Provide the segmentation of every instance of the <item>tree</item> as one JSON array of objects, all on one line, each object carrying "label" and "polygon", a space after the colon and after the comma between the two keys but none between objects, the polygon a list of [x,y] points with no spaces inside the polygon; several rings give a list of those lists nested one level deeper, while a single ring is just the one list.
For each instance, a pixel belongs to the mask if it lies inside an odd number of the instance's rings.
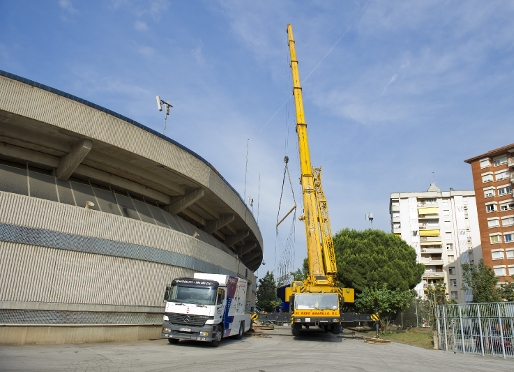
[{"label": "tree", "polygon": [[257,306],[264,310],[268,312],[274,312],[275,308],[281,305],[281,300],[277,296],[277,287],[275,282],[274,275],[268,271],[264,277],[259,280],[259,286],[257,290]]},{"label": "tree", "polygon": [[412,303],[416,293],[412,290],[405,290],[397,289],[393,290],[389,289],[387,283],[383,283],[382,286],[366,287],[361,293],[357,295],[356,306],[359,311],[371,313],[378,311],[381,320],[385,320],[385,330],[387,333],[387,329],[391,321],[394,320],[399,312],[408,308]]},{"label": "tree", "polygon": [[303,262],[303,264],[302,268],[299,268],[295,271],[290,273],[290,274],[293,278],[294,281],[302,281],[306,279],[309,272],[308,264],[308,260],[306,257]]},{"label": "tree", "polygon": [[425,298],[421,298],[419,304],[419,313],[423,318],[427,320],[428,324],[435,328],[436,322],[436,316],[435,311],[436,305],[441,305],[451,303],[455,303],[455,300],[450,300],[447,292],[446,291],[446,284],[442,281],[426,286],[428,287],[424,290]]},{"label": "tree", "polygon": [[415,250],[399,237],[391,233],[370,229],[362,231],[343,229],[334,236],[334,245],[336,256],[338,272],[338,279],[344,287],[355,288],[356,294],[362,293],[366,289],[377,288],[383,284],[390,290],[408,291],[416,286],[420,282],[425,269],[423,265],[416,262],[417,256]]},{"label": "tree", "polygon": [[498,281],[492,268],[485,265],[482,259],[481,259],[477,266],[473,266],[466,263],[461,265],[463,272],[463,291],[472,288],[473,302],[483,303],[484,302],[496,302],[501,301],[500,292],[496,286]]},{"label": "tree", "polygon": [[[514,300],[514,281],[510,281],[507,283],[502,285],[499,289],[499,293],[502,299],[506,301],[513,302]],[[514,274],[510,277],[514,280]]]}]

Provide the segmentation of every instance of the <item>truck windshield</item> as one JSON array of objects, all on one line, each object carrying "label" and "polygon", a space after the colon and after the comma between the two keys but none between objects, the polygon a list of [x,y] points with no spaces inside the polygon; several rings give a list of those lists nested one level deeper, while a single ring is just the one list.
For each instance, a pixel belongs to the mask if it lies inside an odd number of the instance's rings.
[{"label": "truck windshield", "polygon": [[294,303],[295,309],[304,310],[338,310],[338,294],[323,294],[311,293],[309,294],[299,294],[295,295],[294,299]]},{"label": "truck windshield", "polygon": [[172,302],[189,303],[193,304],[208,305],[214,305],[216,300],[217,289],[212,287],[188,286],[182,284],[180,285],[172,285],[168,295],[167,301]]}]

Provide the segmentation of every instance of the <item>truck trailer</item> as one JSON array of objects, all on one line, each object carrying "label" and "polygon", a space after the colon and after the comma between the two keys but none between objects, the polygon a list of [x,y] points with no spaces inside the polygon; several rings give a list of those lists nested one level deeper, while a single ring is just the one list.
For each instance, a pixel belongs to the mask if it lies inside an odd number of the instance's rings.
[{"label": "truck trailer", "polygon": [[246,331],[251,328],[251,316],[247,299],[248,283],[245,279],[227,275],[200,273],[195,273],[193,278],[182,277],[174,279],[171,284],[167,286],[164,299],[165,303],[165,313],[163,317],[162,337],[168,339],[169,343],[175,344],[182,340],[191,340],[209,342],[214,346],[218,346],[222,338],[233,336],[241,339]]}]

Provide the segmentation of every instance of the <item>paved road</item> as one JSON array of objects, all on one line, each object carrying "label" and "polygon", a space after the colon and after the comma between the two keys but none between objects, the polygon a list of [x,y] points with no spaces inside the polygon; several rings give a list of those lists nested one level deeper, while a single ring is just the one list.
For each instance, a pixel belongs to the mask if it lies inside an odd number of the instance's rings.
[{"label": "paved road", "polygon": [[514,360],[439,352],[395,343],[379,345],[367,344],[359,339],[342,339],[333,335],[311,330],[295,340],[290,333],[289,327],[278,327],[271,331],[261,331],[266,337],[246,337],[241,340],[225,339],[217,349],[202,343],[182,342],[177,345],[170,345],[165,339],[117,343],[62,345],[44,345],[0,346],[0,371],[199,371],[229,372],[234,371],[257,372],[286,371],[302,372],[331,371],[414,371],[418,372],[431,371],[514,371]]}]

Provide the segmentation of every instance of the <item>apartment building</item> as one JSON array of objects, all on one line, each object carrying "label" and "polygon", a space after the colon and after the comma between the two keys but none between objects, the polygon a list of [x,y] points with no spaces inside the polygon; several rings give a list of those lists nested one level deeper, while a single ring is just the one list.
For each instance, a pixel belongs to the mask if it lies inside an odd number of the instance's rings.
[{"label": "apartment building", "polygon": [[500,283],[511,280],[510,276],[514,275],[514,201],[513,194],[514,172],[514,143],[465,160],[465,162],[471,164],[475,191],[484,263],[493,268]]},{"label": "apartment building", "polygon": [[415,249],[419,262],[425,265],[426,269],[416,290],[420,296],[424,296],[424,289],[429,285],[438,282],[444,282],[451,299],[461,303],[472,301],[471,290],[463,291],[462,272],[461,263],[473,263],[481,258],[480,238],[474,191],[441,191],[433,182],[426,192],[395,192],[390,194],[390,211],[392,232],[399,236]]}]

